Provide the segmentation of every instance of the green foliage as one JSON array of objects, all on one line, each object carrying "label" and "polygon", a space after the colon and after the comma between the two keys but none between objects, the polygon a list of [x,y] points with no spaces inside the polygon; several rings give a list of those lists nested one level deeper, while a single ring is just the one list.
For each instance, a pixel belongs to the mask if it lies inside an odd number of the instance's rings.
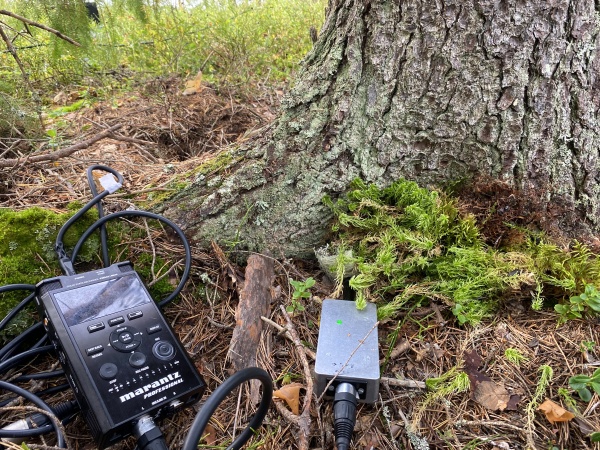
[{"label": "green foliage", "polygon": [[540,373],[540,377],[533,396],[530,401],[526,406],[525,410],[527,419],[527,423],[528,429],[532,429],[535,413],[542,399],[545,395],[546,390],[550,384],[553,374],[553,369],[547,365],[542,365],[538,370]]},{"label": "green foliage", "polygon": [[579,295],[571,297],[568,303],[555,305],[555,310],[560,314],[559,321],[563,323],[570,319],[583,318],[585,315],[590,316],[600,314],[600,292],[592,285],[586,285],[584,292]]},{"label": "green foliage", "polygon": [[400,180],[383,189],[356,180],[347,198],[336,203],[328,202],[336,217],[335,228],[344,246],[352,246],[354,262],[359,273],[350,279],[350,286],[357,291],[357,302],[374,301],[379,303],[379,317],[388,317],[410,302],[436,299],[453,305],[453,310],[461,323],[475,323],[493,311],[496,296],[506,287],[518,284],[520,277],[507,275],[518,267],[511,258],[484,247],[472,217],[462,217],[454,201],[441,193],[420,188],[415,182]]},{"label": "green foliage", "polygon": [[291,278],[290,283],[294,288],[292,295],[291,304],[285,309],[289,312],[292,313],[304,311],[305,308],[301,302],[301,300],[305,298],[308,299],[311,295],[309,289],[315,285],[315,281],[312,277],[308,277],[304,282],[292,280]]},{"label": "green foliage", "polygon": [[0,0],[0,7],[56,29],[80,43],[80,48],[36,27],[26,27],[18,20],[5,16],[1,25],[16,49],[30,82],[25,82],[16,62],[8,51],[0,51],[0,137],[21,133],[30,136],[44,135],[38,117],[55,92],[66,86],[101,86],[104,93],[128,88],[142,78],[176,74],[186,77],[201,71],[207,81],[233,83],[243,87],[273,81],[286,80],[312,46],[309,34],[310,27],[319,28],[324,20],[325,0],[298,2],[291,0],[206,0],[193,3],[197,6],[175,6],[170,2],[158,0],[97,0],[101,21],[98,25],[87,17],[83,0]]},{"label": "green foliage", "polygon": [[[196,2],[197,6],[174,6],[168,2],[133,0],[97,1],[102,23],[96,24],[86,16],[84,4],[81,0],[21,0],[8,2],[0,0],[0,6],[52,27],[77,40],[82,46],[76,47],[47,32],[30,27],[30,33],[16,36],[15,45],[33,81],[51,78],[55,82],[71,82],[93,76],[100,78],[102,73],[114,72],[121,73],[124,67],[133,72],[149,72],[156,75],[176,73],[186,75],[202,69],[206,75],[228,78],[236,82],[246,81],[250,78],[263,81],[267,77],[285,79],[312,46],[309,34],[310,26],[320,27],[324,19],[325,1],[298,2],[291,0],[257,0],[235,1],[207,0]],[[2,54],[0,67],[6,66],[10,79],[17,84],[20,76],[10,55]],[[7,23],[15,30],[22,30],[23,24],[7,17]],[[8,28],[11,38],[14,32]]]},{"label": "green foliage", "polygon": [[523,362],[527,361],[528,358],[523,355],[519,350],[512,348],[507,348],[504,353],[505,358],[511,363],[515,365],[516,366],[518,366]]},{"label": "green foliage", "polygon": [[[359,272],[350,279],[350,285],[357,293],[357,307],[364,307],[366,302],[377,302],[379,318],[391,317],[399,310],[433,300],[448,304],[460,324],[475,324],[493,313],[502,299],[517,294],[524,288],[533,296],[532,307],[541,308],[547,292],[553,292],[555,302],[591,283],[600,282],[600,259],[585,245],[574,242],[570,249],[562,249],[539,236],[530,236],[526,246],[519,252],[490,248],[483,243],[473,217],[460,215],[456,201],[442,193],[423,189],[413,182],[399,180],[384,189],[356,180],[346,197],[335,202],[325,198],[325,203],[332,209],[335,217],[333,229],[337,234],[336,247],[343,250],[332,270],[338,277],[339,284],[349,265]],[[595,297],[585,294],[584,300],[586,312],[597,307]]]},{"label": "green foliage", "polygon": [[592,394],[591,390],[593,390],[596,394],[600,395],[600,368],[595,370],[592,376],[587,376],[582,374],[574,376],[569,379],[569,386],[579,394],[580,398],[584,401],[588,402],[592,399]]},{"label": "green foliage", "polygon": [[429,407],[439,401],[447,401],[450,396],[468,391],[470,387],[470,381],[468,375],[458,367],[454,366],[449,370],[438,377],[427,379],[425,383],[428,391],[424,398],[417,407],[413,415],[412,426],[415,430],[423,414]]}]

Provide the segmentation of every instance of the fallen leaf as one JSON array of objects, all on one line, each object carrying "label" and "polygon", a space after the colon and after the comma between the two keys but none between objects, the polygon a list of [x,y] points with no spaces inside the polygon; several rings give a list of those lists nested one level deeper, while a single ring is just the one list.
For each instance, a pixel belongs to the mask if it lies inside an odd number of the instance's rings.
[{"label": "fallen leaf", "polygon": [[273,395],[275,397],[284,400],[294,415],[299,415],[300,390],[304,386],[299,383],[291,383],[274,392]]},{"label": "fallen leaf", "polygon": [[517,406],[521,399],[521,396],[518,394],[511,394],[510,397],[508,404],[506,409],[509,411],[514,411],[518,410]]},{"label": "fallen leaf", "polygon": [[185,85],[185,89],[182,94],[183,96],[192,95],[201,92],[203,88],[202,83],[202,72],[200,71],[193,79],[186,81]]},{"label": "fallen leaf", "polygon": [[203,439],[207,446],[212,446],[216,443],[217,437],[216,429],[210,424],[207,424],[204,430]]},{"label": "fallen leaf", "polygon": [[538,406],[538,410],[542,411],[545,415],[548,421],[552,424],[559,422],[567,422],[571,420],[575,417],[574,414],[568,411],[562,407],[551,400],[548,399]]},{"label": "fallen leaf", "polygon": [[475,400],[487,409],[493,411],[501,410],[502,411],[506,408],[510,399],[510,395],[506,389],[493,381],[489,380],[490,381],[483,381],[478,384],[473,393]]}]

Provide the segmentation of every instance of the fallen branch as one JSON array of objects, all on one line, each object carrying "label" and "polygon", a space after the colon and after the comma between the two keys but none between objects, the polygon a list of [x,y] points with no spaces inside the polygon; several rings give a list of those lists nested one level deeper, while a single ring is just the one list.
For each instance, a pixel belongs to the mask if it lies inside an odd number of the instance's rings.
[{"label": "fallen branch", "polygon": [[81,46],[81,44],[69,37],[65,35],[59,31],[37,22],[31,20],[6,10],[0,9],[0,14],[8,16],[16,19],[24,23],[44,30],[51,33],[64,40],[76,46]]},{"label": "fallen branch", "polygon": [[113,132],[119,129],[124,125],[119,124],[111,127],[93,136],[89,139],[65,148],[56,151],[51,153],[45,154],[27,156],[19,158],[13,158],[0,160],[0,168],[12,168],[25,163],[34,163],[54,161],[68,156],[78,151],[88,147],[99,140],[109,137],[113,137]]}]

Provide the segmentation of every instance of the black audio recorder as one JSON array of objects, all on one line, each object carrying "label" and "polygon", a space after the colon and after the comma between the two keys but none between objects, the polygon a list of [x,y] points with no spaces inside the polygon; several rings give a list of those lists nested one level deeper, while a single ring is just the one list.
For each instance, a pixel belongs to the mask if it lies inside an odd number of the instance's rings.
[{"label": "black audio recorder", "polygon": [[59,355],[60,361],[98,447],[102,449],[117,442],[130,434],[137,419],[144,414],[158,419],[197,401],[205,391],[205,383],[130,263],[123,261],[102,269],[69,276],[60,276],[42,281],[37,286],[36,302],[46,330]]}]

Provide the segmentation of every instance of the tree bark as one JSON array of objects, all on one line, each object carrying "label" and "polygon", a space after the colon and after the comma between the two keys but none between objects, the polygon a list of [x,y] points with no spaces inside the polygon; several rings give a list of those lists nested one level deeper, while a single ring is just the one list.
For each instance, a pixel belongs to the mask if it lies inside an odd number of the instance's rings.
[{"label": "tree bark", "polygon": [[229,151],[230,165],[216,176],[195,176],[187,189],[165,206],[165,213],[175,219],[198,241],[240,242],[250,249],[269,249],[276,255],[307,255],[325,239],[330,212],[322,203],[323,196],[339,197],[355,177],[383,186],[401,177],[416,181],[423,186],[440,186],[481,174],[508,182],[529,195],[541,195],[549,208],[557,203],[571,212],[555,224],[575,236],[600,230],[599,204],[598,119],[600,79],[599,39],[596,2],[580,0],[473,0],[469,1],[379,0],[330,0],[325,25],[284,100],[278,119],[243,147]]}]

